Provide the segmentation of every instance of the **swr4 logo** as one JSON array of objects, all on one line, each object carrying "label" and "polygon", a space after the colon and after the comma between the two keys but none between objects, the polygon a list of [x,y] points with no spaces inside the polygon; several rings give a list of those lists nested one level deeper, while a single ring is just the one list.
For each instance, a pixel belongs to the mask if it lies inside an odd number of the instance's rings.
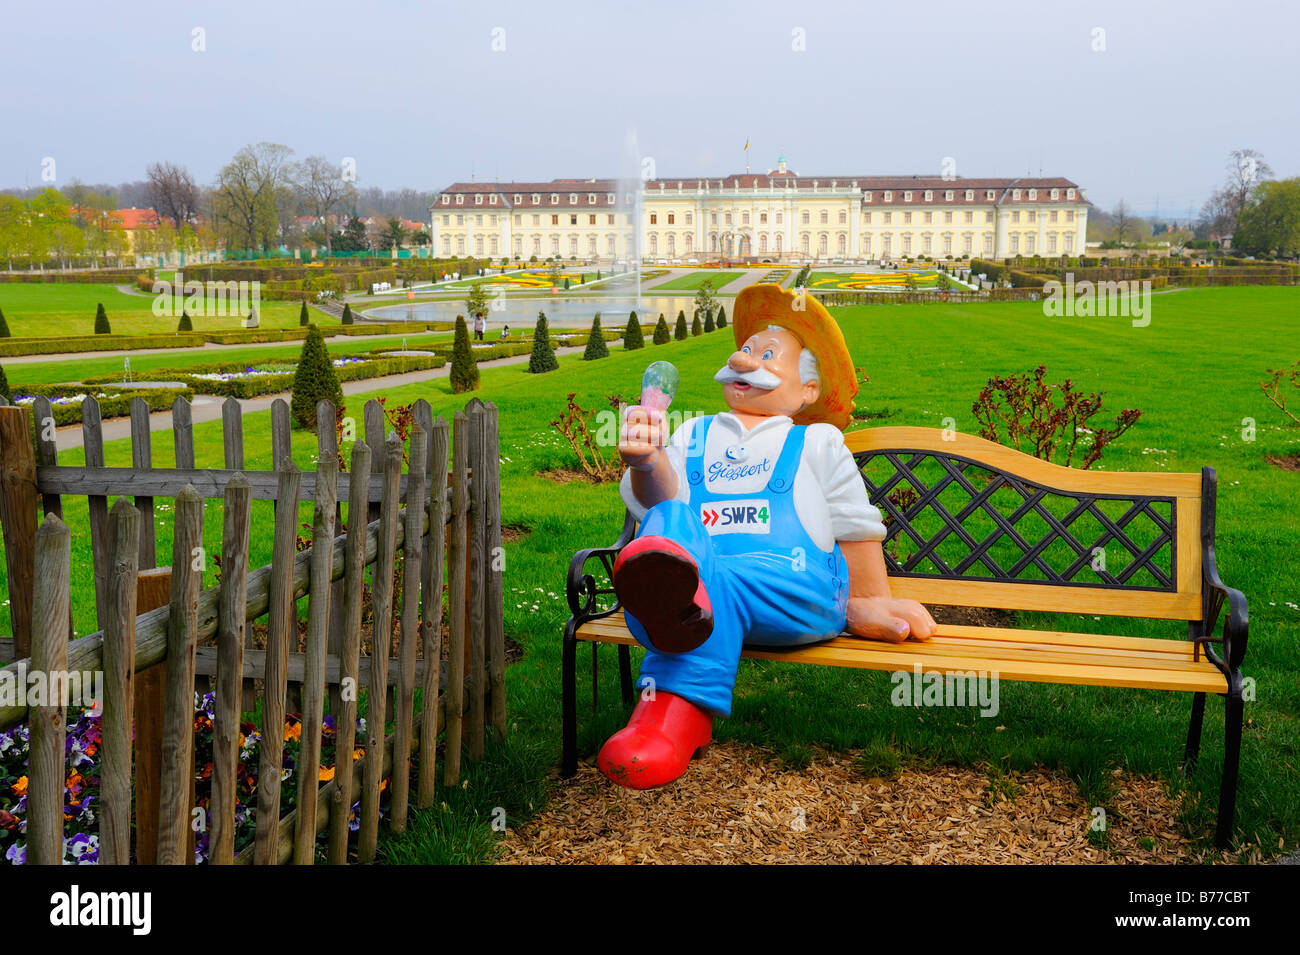
[{"label": "swr4 logo", "polygon": [[700,514],[702,522],[711,534],[745,533],[754,534],[770,534],[770,518],[769,503],[767,499],[750,499],[700,505]]}]

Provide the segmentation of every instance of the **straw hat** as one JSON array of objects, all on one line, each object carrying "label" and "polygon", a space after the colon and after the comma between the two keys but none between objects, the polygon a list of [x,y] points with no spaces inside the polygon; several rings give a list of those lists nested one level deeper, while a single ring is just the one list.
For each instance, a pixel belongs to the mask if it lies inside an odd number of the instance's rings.
[{"label": "straw hat", "polygon": [[771,325],[779,326],[793,333],[818,358],[820,395],[814,403],[793,416],[795,424],[830,423],[842,430],[850,421],[858,388],[857,375],[844,338],[834,319],[813,295],[783,291],[777,284],[754,284],[738,293],[734,307],[733,328],[738,349],[755,333]]}]

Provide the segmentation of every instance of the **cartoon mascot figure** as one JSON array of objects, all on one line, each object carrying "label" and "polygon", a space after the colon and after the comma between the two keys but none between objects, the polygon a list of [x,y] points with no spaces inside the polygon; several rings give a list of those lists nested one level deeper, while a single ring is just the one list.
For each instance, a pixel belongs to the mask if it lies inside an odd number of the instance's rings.
[{"label": "cartoon mascot figure", "polygon": [[641,790],[675,781],[711,740],[713,718],[728,716],[742,646],[789,647],[833,639],[846,629],[859,637],[897,642],[931,638],[936,624],[921,603],[891,597],[882,550],[886,530],[841,432],[850,421],[858,379],[843,336],[831,315],[811,296],[785,292],[775,285],[759,283],[738,294],[732,319],[737,349],[716,375],[729,411],[688,420],[670,437],[663,412],[639,406],[628,408],[621,426],[619,452],[626,466],[620,493],[639,526],[636,538],[623,548],[613,568],[613,583],[631,633],[647,650],[640,673],[641,698],[626,727],[607,740],[597,757],[600,770],[617,784]]}]

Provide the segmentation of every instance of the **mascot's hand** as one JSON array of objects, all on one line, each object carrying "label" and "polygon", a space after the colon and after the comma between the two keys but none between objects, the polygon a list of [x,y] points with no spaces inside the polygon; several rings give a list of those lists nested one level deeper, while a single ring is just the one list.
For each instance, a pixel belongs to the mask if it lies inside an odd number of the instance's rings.
[{"label": "mascot's hand", "polygon": [[635,470],[650,471],[654,469],[664,453],[663,447],[669,437],[669,428],[662,412],[640,406],[631,406],[626,411],[620,433],[619,453],[624,463]]},{"label": "mascot's hand", "polygon": [[936,627],[935,621],[923,605],[916,601],[889,597],[854,597],[849,600],[847,611],[847,625],[850,632],[861,637],[897,643],[903,642],[910,636],[918,640],[929,640],[934,634]]}]

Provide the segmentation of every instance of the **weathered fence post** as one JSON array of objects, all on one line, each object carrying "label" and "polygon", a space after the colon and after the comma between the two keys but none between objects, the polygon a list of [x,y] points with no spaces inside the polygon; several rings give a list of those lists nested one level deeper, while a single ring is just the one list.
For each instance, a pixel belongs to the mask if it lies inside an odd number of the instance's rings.
[{"label": "weathered fence post", "polygon": [[[97,625],[100,630],[104,629],[106,617],[106,608],[108,549],[107,497],[103,495],[88,495],[88,507],[94,575]],[[82,413],[83,448],[86,467],[103,467],[105,462],[100,409],[97,399],[92,396],[82,400]]]},{"label": "weathered fence post", "polygon": [[285,713],[286,677],[290,641],[297,638],[293,577],[301,473],[287,456],[276,456],[280,463],[275,509],[275,525],[271,573],[268,588],[268,628],[263,695],[262,741],[258,777],[259,782],[255,844],[255,864],[276,865]]},{"label": "weathered fence post", "polygon": [[66,705],[59,688],[66,686],[68,634],[66,628],[70,590],[70,532],[60,519],[52,515],[44,520],[34,537],[36,569],[32,637],[32,675],[43,676],[46,693],[45,705],[29,707],[29,774],[27,847],[29,863],[40,865],[60,865],[63,858],[64,788],[66,780]]},{"label": "weathered fence post", "polygon": [[[224,400],[222,408],[223,432],[223,447],[226,470],[243,471],[245,464],[242,418],[242,407],[237,399],[231,397]],[[241,681],[241,700],[238,707],[241,712],[254,710],[256,703],[256,684],[254,679],[248,678]],[[245,628],[246,646],[251,646],[253,632],[252,628]]]},{"label": "weathered fence post", "polygon": [[453,786],[459,784],[463,722],[466,644],[466,599],[467,521],[468,493],[466,472],[468,459],[468,418],[458,410],[453,417],[452,436],[452,517],[448,555],[449,648],[447,682],[445,693],[445,743],[443,784]]},{"label": "weathered fence post", "polygon": [[436,797],[436,764],[438,721],[438,699],[441,681],[441,653],[442,601],[447,509],[448,424],[440,416],[432,426],[428,460],[431,490],[428,501],[428,533],[424,543],[424,575],[422,616],[423,654],[422,702],[420,728],[417,806],[422,809],[432,805]]},{"label": "weathered fence post", "polygon": [[140,512],[120,496],[110,511],[110,572],[108,594],[108,627],[104,630],[103,659],[104,678],[101,723],[100,860],[109,866],[130,864],[132,741],[134,710],[135,652],[140,522]]},{"label": "weathered fence post", "polygon": [[366,721],[367,739],[363,778],[360,827],[358,838],[358,857],[361,862],[374,861],[377,845],[379,801],[385,739],[388,661],[390,656],[393,607],[393,586],[402,458],[402,446],[396,434],[391,434],[385,444],[383,488],[376,560],[373,573],[372,600],[373,635],[367,696],[368,708]]},{"label": "weathered fence post", "polygon": [[163,769],[160,786],[158,863],[164,865],[193,864],[192,853],[186,858],[190,844],[193,776],[194,671],[198,632],[198,600],[203,562],[202,543],[203,499],[192,485],[188,485],[176,496],[172,567],[172,583],[167,644],[164,726],[162,747]]},{"label": "weathered fence post", "polygon": [[[144,865],[157,864],[157,851],[160,791],[162,770],[162,736],[164,720],[164,678],[166,665],[165,661],[138,671],[135,680],[135,715],[136,863]],[[169,567],[140,570],[137,579],[137,615],[168,605],[173,574]]]},{"label": "weathered fence post", "polygon": [[331,801],[329,863],[346,864],[350,830],[349,821],[353,792],[353,773],[359,676],[360,633],[366,558],[367,523],[371,451],[365,442],[359,441],[353,444],[349,489],[348,522],[345,548],[344,615],[339,667],[340,707],[335,714],[336,750],[334,788]]},{"label": "weathered fence post", "polygon": [[243,691],[243,653],[246,636],[247,583],[251,512],[251,488],[246,477],[237,472],[227,484],[224,499],[224,517],[217,640],[217,659],[213,729],[213,756],[212,793],[209,806],[210,839],[208,860],[210,864],[223,865],[233,864],[240,722]]},{"label": "weathered fence post", "polygon": [[[303,705],[298,766],[298,790],[294,848],[294,864],[314,864],[321,747],[324,710],[326,656],[333,596],[331,584],[338,478],[337,458],[328,447],[324,447],[317,463],[311,558],[310,562],[308,623],[303,685]],[[322,412],[329,411],[329,421],[333,421],[332,404],[323,400],[318,405],[318,423]]]},{"label": "weathered fence post", "polygon": [[487,564],[485,568],[485,596],[486,640],[488,655],[489,704],[491,723],[498,741],[504,740],[507,729],[507,714],[505,684],[505,648],[503,614],[503,580],[505,568],[501,537],[499,425],[498,408],[489,401],[485,406],[485,424],[486,430],[484,456],[486,466],[485,509]]},{"label": "weathered fence post", "polygon": [[422,547],[426,514],[426,472],[428,448],[427,432],[417,423],[411,432],[406,503],[402,597],[396,700],[392,784],[390,806],[390,825],[394,831],[405,832],[409,805],[409,783],[414,713],[415,672],[417,663],[416,650],[420,619],[419,614],[422,573]]},{"label": "weathered fence post", "polygon": [[[36,396],[32,406],[36,444],[36,463],[38,467],[58,466],[58,454],[56,432],[52,406],[49,398],[45,396]],[[63,519],[62,501],[60,494],[42,494],[42,510],[45,515],[53,514]],[[70,602],[69,623],[70,640],[74,631]]]},{"label": "weathered fence post", "polygon": [[27,410],[17,406],[0,407],[0,527],[3,533],[8,573],[10,615],[13,631],[15,660],[32,656],[32,622],[35,573],[35,538],[37,531],[37,491],[34,453]]}]

